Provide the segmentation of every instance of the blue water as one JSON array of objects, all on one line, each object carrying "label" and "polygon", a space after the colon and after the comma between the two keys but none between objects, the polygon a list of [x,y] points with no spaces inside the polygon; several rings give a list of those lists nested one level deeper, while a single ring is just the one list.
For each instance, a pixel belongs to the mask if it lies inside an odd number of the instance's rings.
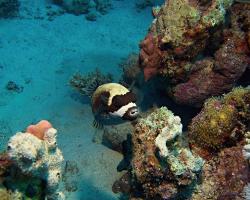
[{"label": "blue water", "polygon": [[[67,193],[67,199],[78,200],[110,200],[118,198],[111,191],[112,183],[121,175],[115,169],[122,158],[120,154],[92,141],[95,131],[92,127],[93,118],[88,100],[80,96],[69,86],[68,82],[73,73],[78,71],[85,73],[92,72],[97,66],[101,71],[112,73],[117,81],[120,77],[121,71],[118,66],[122,59],[132,52],[138,52],[139,41],[143,39],[152,20],[150,7],[139,12],[135,9],[133,0],[121,1],[113,1],[114,8],[109,13],[98,18],[95,22],[87,21],[83,15],[78,16],[66,14],[54,17],[52,21],[48,20],[46,14],[46,6],[50,4],[48,0],[21,0],[20,17],[12,19],[0,19],[0,124],[1,140],[0,149],[4,150],[9,137],[18,131],[22,131],[30,124],[45,119],[49,120],[58,131],[58,144],[64,155],[65,160],[76,161],[80,172],[71,178],[78,187],[77,191]],[[18,93],[7,91],[5,87],[8,81],[13,81],[23,88],[23,92]]]}]

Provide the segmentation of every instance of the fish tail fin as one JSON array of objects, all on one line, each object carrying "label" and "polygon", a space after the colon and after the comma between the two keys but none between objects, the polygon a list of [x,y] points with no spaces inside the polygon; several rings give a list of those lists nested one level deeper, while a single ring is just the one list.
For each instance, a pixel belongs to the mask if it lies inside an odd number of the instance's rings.
[{"label": "fish tail fin", "polygon": [[102,123],[95,119],[92,124],[93,127],[97,129],[101,130],[105,127],[104,126]]}]

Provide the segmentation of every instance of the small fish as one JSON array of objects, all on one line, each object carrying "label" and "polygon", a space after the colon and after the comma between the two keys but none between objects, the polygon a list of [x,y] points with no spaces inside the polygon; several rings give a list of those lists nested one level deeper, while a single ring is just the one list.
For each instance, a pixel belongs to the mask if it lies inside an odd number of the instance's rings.
[{"label": "small fish", "polygon": [[94,115],[95,119],[93,126],[100,128],[104,125],[116,124],[120,123],[125,120],[133,121],[138,117],[139,113],[138,108],[136,104],[136,95],[120,84],[116,83],[107,83],[98,87],[94,92],[92,96],[92,111]]}]

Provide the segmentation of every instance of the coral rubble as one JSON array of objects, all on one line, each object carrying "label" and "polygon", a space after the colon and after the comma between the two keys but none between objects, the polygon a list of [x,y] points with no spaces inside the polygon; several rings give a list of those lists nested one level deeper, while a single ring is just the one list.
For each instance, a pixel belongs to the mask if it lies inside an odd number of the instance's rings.
[{"label": "coral rubble", "polygon": [[202,168],[204,162],[200,157],[193,154],[188,147],[184,136],[182,132],[182,126],[180,122],[180,118],[176,116],[165,107],[156,110],[144,118],[143,118],[136,124],[134,133],[132,135],[132,151],[133,155],[132,160],[132,169],[131,171],[133,179],[134,195],[139,192],[142,199],[170,199],[180,197],[188,193],[187,191],[191,191],[198,181],[198,175]]},{"label": "coral rubble", "polygon": [[[195,106],[201,106],[206,99],[214,95],[219,95],[230,90],[245,72],[250,63],[248,42],[249,38],[249,25],[250,17],[249,12],[250,8],[250,4],[236,3],[234,5],[232,0],[193,1],[183,0],[170,0],[165,2],[162,6],[153,10],[155,17],[148,34],[144,40],[140,45],[140,65],[144,72],[144,76],[146,80],[158,74],[164,77],[168,80],[166,86],[168,93],[177,103]],[[226,13],[230,13],[230,18],[226,20]]]},{"label": "coral rubble", "polygon": [[107,13],[110,8],[111,10],[112,4],[112,0],[54,0],[54,4],[55,3],[62,6],[67,12],[72,13],[76,15],[82,14],[86,14],[86,19],[93,21],[95,21],[98,15],[98,13],[105,14]]},{"label": "coral rubble", "polygon": [[19,6],[20,4],[18,0],[0,0],[0,19],[1,17],[3,18],[7,18],[16,16],[18,14]]},{"label": "coral rubble", "polygon": [[[48,199],[64,199],[63,191],[60,191],[59,185],[60,183],[62,174],[61,169],[63,158],[61,151],[57,148],[56,140],[57,130],[51,127],[42,129],[49,124],[43,121],[34,127],[30,127],[26,130],[32,130],[32,133],[26,132],[24,133],[20,132],[10,138],[8,145],[7,152],[10,159],[18,168],[24,175],[28,175],[35,178],[38,178],[46,182],[46,195]],[[38,134],[34,133],[35,130],[39,131],[44,130],[44,136],[41,140],[41,135],[39,132]]]}]

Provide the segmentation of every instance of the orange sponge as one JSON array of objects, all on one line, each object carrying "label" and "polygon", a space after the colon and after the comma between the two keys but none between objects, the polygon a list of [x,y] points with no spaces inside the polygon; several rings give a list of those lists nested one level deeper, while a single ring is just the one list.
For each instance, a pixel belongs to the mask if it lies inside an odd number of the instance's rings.
[{"label": "orange sponge", "polygon": [[26,132],[32,134],[38,138],[42,140],[44,139],[44,135],[47,130],[51,128],[52,128],[52,127],[51,123],[46,120],[42,120],[35,125],[31,125],[27,127]]}]

